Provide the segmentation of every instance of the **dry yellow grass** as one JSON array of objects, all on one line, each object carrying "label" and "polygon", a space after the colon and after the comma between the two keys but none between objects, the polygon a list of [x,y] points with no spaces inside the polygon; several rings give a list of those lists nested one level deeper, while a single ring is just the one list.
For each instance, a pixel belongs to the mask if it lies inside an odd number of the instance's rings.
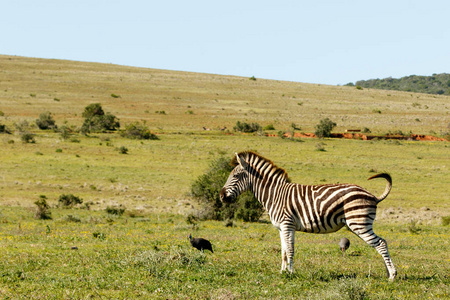
[{"label": "dry yellow grass", "polygon": [[[149,69],[103,64],[29,58],[0,55],[0,109],[5,114],[6,122],[16,122],[23,119],[34,120],[40,112],[51,111],[58,122],[66,121],[79,126],[82,122],[81,113],[87,104],[101,102],[104,109],[118,116],[123,124],[136,120],[145,120],[150,127],[163,131],[182,131],[224,128],[232,128],[237,121],[257,122],[262,125],[273,124],[277,130],[286,130],[293,122],[307,132],[312,132],[321,118],[329,117],[337,123],[336,131],[342,131],[348,128],[369,128],[375,133],[400,130],[420,134],[448,132],[450,97],[403,92],[375,90],[359,90],[353,87],[330,86],[258,79],[254,81],[247,78]],[[154,113],[163,110],[167,115]],[[120,95],[114,99],[111,94]]]}]

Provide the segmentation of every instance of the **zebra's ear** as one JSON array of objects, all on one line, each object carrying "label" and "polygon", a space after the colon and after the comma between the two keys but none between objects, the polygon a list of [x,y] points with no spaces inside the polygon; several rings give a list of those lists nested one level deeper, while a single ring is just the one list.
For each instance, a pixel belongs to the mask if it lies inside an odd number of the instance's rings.
[{"label": "zebra's ear", "polygon": [[247,167],[248,163],[236,153],[237,162],[238,162],[241,167],[245,169]]}]

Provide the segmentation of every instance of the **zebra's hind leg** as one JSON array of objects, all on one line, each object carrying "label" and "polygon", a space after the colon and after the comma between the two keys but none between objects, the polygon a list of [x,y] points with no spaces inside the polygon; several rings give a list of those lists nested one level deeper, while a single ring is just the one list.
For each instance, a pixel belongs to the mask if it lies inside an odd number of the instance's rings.
[{"label": "zebra's hind leg", "polygon": [[382,257],[384,261],[386,269],[388,274],[389,280],[393,281],[397,274],[397,272],[389,253],[386,241],[374,233],[372,226],[363,228],[355,225],[349,225],[348,227],[359,237],[372,247],[375,248]]}]

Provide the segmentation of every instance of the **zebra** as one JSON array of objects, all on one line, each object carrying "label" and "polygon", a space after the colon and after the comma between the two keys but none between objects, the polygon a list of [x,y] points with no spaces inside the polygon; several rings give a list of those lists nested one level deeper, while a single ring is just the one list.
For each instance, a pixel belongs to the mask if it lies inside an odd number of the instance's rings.
[{"label": "zebra", "polygon": [[390,174],[384,173],[375,175],[367,179],[384,178],[388,182],[382,195],[378,198],[359,186],[352,184],[303,185],[292,183],[284,169],[278,167],[271,161],[252,151],[246,151],[236,154],[231,163],[235,166],[220,193],[220,198],[223,203],[230,203],[246,190],[252,191],[257,199],[268,212],[271,222],[279,231],[282,249],[281,253],[282,259],[281,272],[293,272],[293,264],[295,231],[320,234],[336,232],[345,225],[356,235],[372,247],[376,249],[384,261],[389,280],[393,281],[398,274],[389,254],[386,241],[373,232],[373,221],[375,220],[377,204],[387,197],[392,187],[392,180]]}]

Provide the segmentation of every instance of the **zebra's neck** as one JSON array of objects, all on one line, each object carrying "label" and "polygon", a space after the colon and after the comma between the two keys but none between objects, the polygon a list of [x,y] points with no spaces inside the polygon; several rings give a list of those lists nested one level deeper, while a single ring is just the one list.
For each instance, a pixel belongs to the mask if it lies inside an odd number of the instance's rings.
[{"label": "zebra's neck", "polygon": [[251,161],[250,159],[250,185],[250,189],[254,194],[257,199],[269,213],[273,205],[278,202],[280,197],[283,193],[278,192],[289,184],[289,180],[285,171],[282,169],[276,166],[271,162],[258,157]]}]

